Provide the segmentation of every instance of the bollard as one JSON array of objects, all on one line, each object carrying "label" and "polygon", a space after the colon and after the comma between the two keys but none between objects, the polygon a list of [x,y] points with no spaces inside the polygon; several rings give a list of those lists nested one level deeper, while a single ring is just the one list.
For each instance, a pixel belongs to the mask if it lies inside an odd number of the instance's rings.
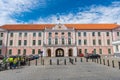
[{"label": "bollard", "polygon": [[92,57],[92,61],[93,63],[93,59]]},{"label": "bollard", "polygon": [[83,62],[82,57],[81,58],[81,62]]},{"label": "bollard", "polygon": [[103,63],[105,66],[105,59],[103,59]]},{"label": "bollard", "polygon": [[100,60],[100,64],[102,64],[101,61],[101,57]]},{"label": "bollard", "polygon": [[118,62],[119,68],[120,70],[120,61]]},{"label": "bollard", "polygon": [[88,58],[86,58],[86,62],[88,62]]},{"label": "bollard", "polygon": [[59,59],[57,59],[57,65],[59,65]]},{"label": "bollard", "polygon": [[50,65],[52,65],[52,60],[50,58]]},{"label": "bollard", "polygon": [[75,58],[75,62],[77,62],[77,58]]},{"label": "bollard", "polygon": [[30,58],[29,60],[29,64],[28,64],[30,67]]},{"label": "bollard", "polygon": [[6,61],[5,63],[5,70],[9,69],[8,68],[8,65]]},{"label": "bollard", "polygon": [[118,62],[119,70],[120,68],[120,62]]},{"label": "bollard", "polygon": [[35,64],[37,67],[37,59],[34,61],[36,62]]},{"label": "bollard", "polygon": [[112,60],[112,67],[114,68],[115,67],[114,64],[114,60]]},{"label": "bollard", "polygon": [[107,60],[108,66],[110,66],[109,61],[110,60]]},{"label": "bollard", "polygon": [[98,62],[98,57],[97,59],[97,64]]},{"label": "bollard", "polygon": [[66,59],[64,59],[64,63],[66,66]]},{"label": "bollard", "polygon": [[42,61],[42,65],[44,65],[44,58]]},{"label": "bollard", "polygon": [[69,58],[69,62],[71,62],[71,58]]},{"label": "bollard", "polygon": [[72,65],[74,61],[72,58],[71,61]]}]

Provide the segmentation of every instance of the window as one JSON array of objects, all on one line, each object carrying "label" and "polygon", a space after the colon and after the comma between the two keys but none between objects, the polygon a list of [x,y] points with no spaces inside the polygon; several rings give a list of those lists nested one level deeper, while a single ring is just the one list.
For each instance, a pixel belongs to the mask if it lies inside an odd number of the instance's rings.
[{"label": "window", "polygon": [[34,39],[33,41],[33,45],[36,45],[36,41]]},{"label": "window", "polygon": [[111,49],[108,49],[108,54],[111,54]]},{"label": "window", "polygon": [[84,43],[84,45],[87,45],[87,40],[85,38]]},{"label": "window", "polygon": [[19,47],[21,44],[21,40],[19,40],[18,43]]},{"label": "window", "polygon": [[0,50],[0,54],[2,54],[1,48]]},{"label": "window", "polygon": [[93,43],[93,45],[96,45],[96,42],[94,38]]},{"label": "window", "polygon": [[85,55],[87,53],[87,49],[85,49],[84,53],[85,51]]},{"label": "window", "polygon": [[55,35],[58,35],[57,31],[56,33],[55,31]]},{"label": "window", "polygon": [[1,33],[1,37],[3,37],[3,33]]},{"label": "window", "polygon": [[101,40],[98,40],[98,44],[101,45]]},{"label": "window", "polygon": [[27,33],[24,33],[24,37],[27,37]]},{"label": "window", "polygon": [[0,40],[0,46],[2,46],[2,40]]},{"label": "window", "polygon": [[41,52],[41,49],[38,49],[38,54],[42,53]]},{"label": "window", "polygon": [[24,40],[24,45],[27,45],[27,40]]},{"label": "window", "polygon": [[68,38],[68,44],[71,44],[71,38]]},{"label": "window", "polygon": [[48,43],[50,46],[51,44],[51,38],[49,38]]},{"label": "window", "polygon": [[116,45],[116,52],[120,51],[119,50],[118,45]]},{"label": "window", "polygon": [[79,49],[79,54],[83,53],[82,52],[82,49]]},{"label": "window", "polygon": [[13,44],[13,40],[10,40],[10,46],[14,45]]},{"label": "window", "polygon": [[96,49],[94,49],[93,53],[96,54]]},{"label": "window", "polygon": [[13,54],[12,53],[12,49],[9,49],[9,55]]},{"label": "window", "polygon": [[81,32],[78,32],[78,36],[81,36]]},{"label": "window", "polygon": [[41,40],[38,40],[38,45],[41,45]]},{"label": "window", "polygon": [[64,35],[64,32],[62,32],[62,35]]},{"label": "window", "polygon": [[92,36],[95,36],[95,32],[92,32]]},{"label": "window", "polygon": [[32,49],[32,54],[35,54],[35,49]]},{"label": "window", "polygon": [[19,48],[18,50],[18,54],[21,54],[21,50]]},{"label": "window", "polygon": [[109,36],[109,32],[108,33],[107,31],[106,36]]},{"label": "window", "polygon": [[26,49],[23,50],[23,55],[26,55]]},{"label": "window", "polygon": [[10,37],[13,37],[13,33],[10,33]]},{"label": "window", "polygon": [[58,38],[55,38],[55,44],[58,44]]},{"label": "window", "polygon": [[107,45],[110,45],[110,40],[108,38],[107,43]]},{"label": "window", "polygon": [[82,33],[85,35],[83,36],[86,36],[86,32]]},{"label": "window", "polygon": [[62,44],[65,44],[64,38],[62,38]]},{"label": "window", "polygon": [[98,36],[101,36],[101,34],[102,33],[98,32]]},{"label": "window", "polygon": [[33,33],[33,37],[36,37],[36,33]]},{"label": "window", "polygon": [[22,33],[19,33],[19,37],[23,36],[22,35]]},{"label": "window", "polygon": [[117,36],[120,36],[120,33],[118,32],[117,31]]},{"label": "window", "polygon": [[51,31],[50,33],[49,31],[49,37],[53,36],[52,35]]},{"label": "window", "polygon": [[69,38],[71,35],[71,33],[69,31],[68,34]]},{"label": "window", "polygon": [[79,45],[81,45],[81,40],[78,41]]},{"label": "window", "polygon": [[99,49],[99,53],[102,54],[102,49]]},{"label": "window", "polygon": [[39,31],[38,36],[41,37],[41,32],[40,33]]}]

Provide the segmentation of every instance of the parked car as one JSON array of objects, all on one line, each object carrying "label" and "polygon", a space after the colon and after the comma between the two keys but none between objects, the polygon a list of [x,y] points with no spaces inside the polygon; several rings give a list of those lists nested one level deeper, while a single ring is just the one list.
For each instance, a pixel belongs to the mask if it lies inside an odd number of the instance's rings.
[{"label": "parked car", "polygon": [[4,56],[2,55],[0,55],[0,60],[4,59]]},{"label": "parked car", "polygon": [[33,58],[35,59],[39,59],[39,55],[34,55]]},{"label": "parked car", "polygon": [[94,59],[102,57],[98,54],[86,54],[85,58],[89,59],[93,59],[94,57]]},{"label": "parked car", "polygon": [[80,52],[79,57],[84,57],[84,55],[85,54],[81,53]]}]

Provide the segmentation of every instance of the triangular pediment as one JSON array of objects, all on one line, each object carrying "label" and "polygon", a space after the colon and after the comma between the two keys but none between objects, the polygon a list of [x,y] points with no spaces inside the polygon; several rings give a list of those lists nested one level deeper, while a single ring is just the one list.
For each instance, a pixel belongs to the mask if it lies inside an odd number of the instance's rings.
[{"label": "triangular pediment", "polygon": [[63,24],[57,24],[51,29],[56,30],[67,30],[67,27]]}]

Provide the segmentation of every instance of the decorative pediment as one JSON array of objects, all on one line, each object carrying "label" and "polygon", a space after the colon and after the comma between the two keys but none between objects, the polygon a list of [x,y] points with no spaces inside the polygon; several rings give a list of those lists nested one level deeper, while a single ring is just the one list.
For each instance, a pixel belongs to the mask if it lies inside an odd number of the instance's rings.
[{"label": "decorative pediment", "polygon": [[61,24],[57,24],[51,29],[56,30],[67,30],[67,27],[65,25]]}]

